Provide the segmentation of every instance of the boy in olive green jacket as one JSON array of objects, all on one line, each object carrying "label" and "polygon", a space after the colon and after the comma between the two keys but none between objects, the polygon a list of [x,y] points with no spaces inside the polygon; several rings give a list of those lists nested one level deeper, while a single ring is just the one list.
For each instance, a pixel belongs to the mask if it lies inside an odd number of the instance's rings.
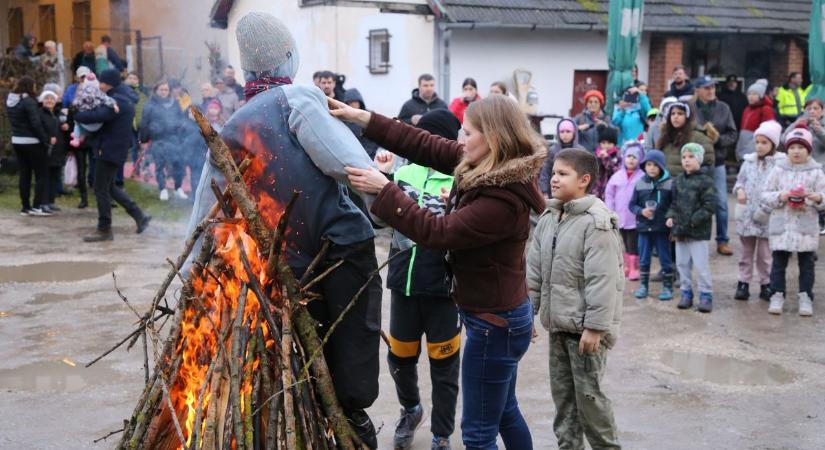
[{"label": "boy in olive green jacket", "polygon": [[616,215],[599,199],[586,193],[597,178],[598,164],[593,153],[578,149],[568,149],[559,153],[555,159],[550,185],[553,197],[537,225],[529,253],[527,274],[530,297],[550,338],[550,375],[551,391],[556,408],[554,428],[559,448],[583,450],[585,434],[593,449],[619,449],[618,435],[610,401],[600,389],[606,365],[606,352],[615,344],[620,323],[624,280],[622,262],[623,248]]}]

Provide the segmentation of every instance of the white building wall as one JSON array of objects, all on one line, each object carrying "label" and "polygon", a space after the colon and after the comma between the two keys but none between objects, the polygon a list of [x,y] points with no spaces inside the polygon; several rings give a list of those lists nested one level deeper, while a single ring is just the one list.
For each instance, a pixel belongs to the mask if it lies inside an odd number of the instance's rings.
[{"label": "white building wall", "polygon": [[[248,12],[254,10],[267,11],[282,19],[291,29],[298,44],[300,56],[300,67],[296,79],[297,83],[310,84],[312,74],[319,70],[329,70],[347,75],[346,88],[359,88],[369,109],[392,116],[398,113],[403,102],[410,98],[410,93],[421,73],[433,71],[432,51],[434,35],[432,18],[409,14],[396,14],[382,13],[376,8],[323,6],[300,8],[296,0],[242,0],[235,3],[228,20],[228,56],[231,64],[240,68],[240,60],[235,33],[236,23]],[[368,73],[369,50],[368,38],[369,30],[387,28],[391,36],[390,45],[390,62],[392,66],[388,74],[376,75]]]},{"label": "white building wall", "polygon": [[[491,83],[503,80],[513,89],[513,69],[522,68],[531,71],[533,75],[532,83],[539,96],[538,113],[567,116],[571,108],[574,76],[574,70],[607,70],[606,32],[592,31],[498,29],[453,29],[450,43],[450,93],[453,98],[460,94],[462,81],[467,77],[473,77],[478,82],[481,95],[485,95]],[[645,37],[641,43],[637,60],[641,79],[646,79],[648,73],[649,51],[649,37]]]}]

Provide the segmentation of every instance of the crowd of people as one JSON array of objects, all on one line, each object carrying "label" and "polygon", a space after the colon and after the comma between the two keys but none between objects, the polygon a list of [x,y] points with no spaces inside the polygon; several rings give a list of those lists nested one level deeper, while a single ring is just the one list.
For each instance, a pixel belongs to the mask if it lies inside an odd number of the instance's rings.
[{"label": "crowd of people", "polygon": [[[418,388],[417,364],[425,335],[433,388],[432,449],[447,450],[454,430],[459,384],[463,397],[462,438],[467,449],[494,449],[499,435],[507,448],[532,449],[532,438],[515,394],[519,361],[538,336],[532,321],[537,314],[550,340],[550,389],[557,409],[553,427],[561,448],[583,448],[585,436],[593,448],[621,448],[610,401],[600,388],[608,353],[618,339],[625,281],[639,282],[632,295],[640,300],[651,296],[651,281],[662,281],[656,297],[663,302],[679,297],[677,308],[712,312],[714,296],[709,254],[715,219],[716,252],[732,256],[728,232],[728,192],[735,198],[734,223],[742,244],[735,298],[746,301],[755,281],[771,315],[784,312],[787,263],[795,252],[799,265],[798,315],[812,316],[814,268],[825,206],[825,118],[822,99],[806,97],[799,74],[791,74],[787,84],[772,91],[763,79],[741,91],[738,76],[729,76],[721,90],[708,75],[690,80],[683,67],[675,67],[667,95],[655,109],[636,73],[610,115],[605,110],[605,94],[594,89],[584,94],[584,111],[558,122],[552,143],[536,133],[503,82],[493,83],[483,97],[474,78],[464,79],[460,96],[447,103],[437,95],[435,77],[423,73],[395,119],[370,112],[360,90],[343,88],[347,78],[328,70],[314,73],[314,87],[294,85],[299,51],[286,25],[267,13],[251,12],[239,21],[237,31],[244,85],[238,83],[231,65],[218,78],[202,84],[200,108],[230,146],[240,148],[251,132],[271,154],[265,171],[278,174],[278,183],[254,182],[250,189],[264,191],[284,204],[296,189],[304,193],[291,218],[286,260],[300,277],[327,238],[333,243],[319,270],[347,262],[317,287],[323,297],[307,306],[321,327],[329,327],[376,265],[373,227],[386,226],[393,230],[387,284],[391,295],[388,363],[401,409],[394,436],[394,448],[408,449],[425,414]],[[162,80],[145,94],[135,74],[125,74],[105,42],[85,49],[74,58],[75,81],[63,93],[56,83],[37,90],[31,77],[21,77],[7,102],[20,169],[21,214],[39,216],[54,214],[65,152],[72,151],[78,163],[82,207],[86,207],[85,168],[91,164],[99,215],[97,230],[86,241],[111,240],[111,201],[116,201],[134,218],[140,234],[151,219],[127,196],[118,181],[124,164],[131,156],[136,176],[144,176],[153,162],[160,200],[186,199],[195,191],[192,227],[213,202],[197,182],[216,173],[205,161],[207,150],[186,110],[194,101],[178,81]],[[377,448],[375,427],[365,411],[378,397],[378,341],[381,285],[375,281],[333,336],[325,352],[342,407],[353,428],[370,448]],[[728,189],[729,169],[739,170],[735,185]],[[193,187],[188,195],[183,186],[187,167]],[[27,58],[34,43],[26,40],[20,53]],[[662,271],[652,274],[652,258],[657,257]],[[36,179],[34,201],[30,200],[32,173]]]}]

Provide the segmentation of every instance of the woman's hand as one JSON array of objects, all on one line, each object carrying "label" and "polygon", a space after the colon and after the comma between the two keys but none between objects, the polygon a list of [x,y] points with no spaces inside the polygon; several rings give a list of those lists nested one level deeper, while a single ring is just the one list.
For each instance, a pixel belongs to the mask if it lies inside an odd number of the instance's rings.
[{"label": "woman's hand", "polygon": [[375,162],[377,163],[379,171],[387,174],[392,173],[392,169],[395,161],[395,157],[393,153],[385,150],[381,150],[376,154],[375,158]]},{"label": "woman's hand", "polygon": [[450,197],[450,191],[447,189],[441,186],[440,191],[440,198],[443,203],[448,204]]},{"label": "woman's hand", "polygon": [[589,129],[590,127],[590,125],[586,123],[578,125],[578,130],[581,131],[585,131]]},{"label": "woman's hand", "polygon": [[390,181],[377,169],[373,168],[365,169],[361,169],[350,167],[346,167],[345,169],[349,174],[349,180],[352,185],[352,187],[359,191],[370,194],[378,194]]},{"label": "woman's hand", "polygon": [[50,145],[55,145],[57,142],[57,138],[55,137],[51,137],[49,143],[50,141]]},{"label": "woman's hand", "polygon": [[668,218],[666,221],[666,226],[669,228],[673,228],[674,224],[674,222],[673,218]]},{"label": "woman's hand", "polygon": [[331,115],[344,121],[352,123],[366,129],[371,117],[371,112],[354,108],[344,103],[328,97],[327,99]]}]

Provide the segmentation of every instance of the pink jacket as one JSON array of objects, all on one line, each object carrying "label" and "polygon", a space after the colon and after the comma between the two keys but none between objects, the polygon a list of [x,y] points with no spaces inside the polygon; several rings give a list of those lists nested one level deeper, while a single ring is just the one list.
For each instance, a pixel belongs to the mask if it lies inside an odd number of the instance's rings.
[{"label": "pink jacket", "polygon": [[609,209],[617,213],[619,217],[619,225],[620,229],[636,229],[636,217],[629,209],[629,204],[634,191],[635,184],[641,179],[645,173],[638,167],[629,178],[627,171],[623,166],[611,176],[608,182],[605,193],[605,202]]}]

